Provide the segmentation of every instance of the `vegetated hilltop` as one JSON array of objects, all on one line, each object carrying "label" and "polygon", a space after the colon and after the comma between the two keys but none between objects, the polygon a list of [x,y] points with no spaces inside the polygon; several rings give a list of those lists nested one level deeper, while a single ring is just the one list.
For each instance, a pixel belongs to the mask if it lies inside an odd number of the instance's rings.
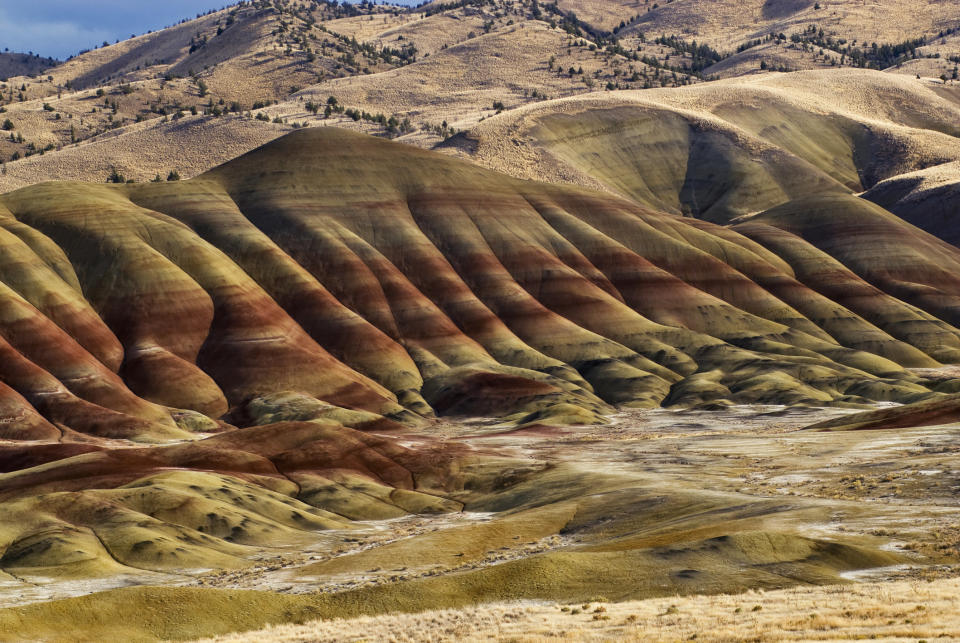
[{"label": "vegetated hilltop", "polygon": [[[235,145],[246,145],[246,151],[301,124],[330,124],[409,140],[420,145],[430,145],[501,110],[555,96],[580,93],[615,82],[627,86],[691,81],[691,76],[632,61],[619,53],[597,55],[596,47],[536,20],[511,25],[501,18],[501,28],[485,33],[481,23],[466,22],[474,31],[462,35],[464,42],[456,42],[457,33],[447,34],[451,44],[420,60],[380,73],[347,76],[312,85],[287,98],[288,88],[278,94],[281,101],[226,102],[223,108],[208,104],[216,91],[201,99],[197,87],[184,80],[158,81],[164,88],[159,95],[148,81],[76,94],[80,103],[71,115],[43,109],[55,103],[28,102],[7,108],[11,131],[5,143],[16,157],[31,155],[8,164],[0,184],[10,190],[46,178],[106,179],[115,167],[124,178],[143,181],[167,174],[176,158],[176,169],[184,176],[192,176],[236,155]],[[43,136],[44,127],[61,122],[73,139],[72,122],[98,123],[97,118],[108,120],[87,133],[90,137],[58,150],[53,139],[40,148],[30,138]],[[230,149],[201,137],[178,134],[178,126],[189,123],[189,129],[234,141]],[[384,44],[375,41],[378,51],[408,47],[402,34]],[[441,19],[436,15],[408,22],[405,28],[413,32]],[[170,102],[169,91],[176,95],[178,83],[187,88],[186,97]],[[353,28],[353,24],[330,21],[328,28]],[[664,58],[670,49],[655,47]],[[163,103],[140,104],[145,98]],[[128,117],[135,108],[140,110],[132,120]],[[140,153],[149,148],[150,157]],[[242,87],[242,78],[233,87]]]},{"label": "vegetated hilltop", "polygon": [[[720,2],[705,8],[692,0],[653,4],[590,3],[590,7],[622,16],[623,28],[576,6],[523,0],[434,3],[412,8],[382,5],[256,0],[187,20],[169,28],[85,52],[39,75],[12,77],[0,85],[0,119],[7,128],[0,138],[0,159],[6,162],[0,189],[12,189],[43,180],[61,178],[104,180],[115,173],[128,180],[144,181],[176,171],[191,177],[232,158],[240,145],[250,149],[303,123],[319,121],[430,146],[498,112],[538,101],[598,91],[683,86],[718,76],[735,76],[767,70],[862,67],[897,70],[951,80],[960,52],[955,45],[960,21],[932,3],[912,12],[894,28],[881,29],[880,12],[863,10],[857,3],[830,3],[830,7],[742,7],[742,3]],[[222,126],[237,143],[228,150],[164,126],[181,118],[202,122],[205,132]],[[169,141],[163,152],[177,163],[135,153],[163,138]],[[689,12],[714,18],[679,28]],[[757,10],[756,23],[741,29],[743,11]],[[330,96],[339,100],[327,110]]]},{"label": "vegetated hilltop", "polygon": [[[8,161],[57,151],[98,136],[124,133],[125,128],[142,131],[142,122],[157,125],[161,122],[204,113],[210,120],[268,105],[326,77],[388,69],[409,60],[414,55],[409,48],[399,51],[374,50],[328,32],[317,24],[324,19],[357,13],[351,5],[337,6],[315,2],[303,7],[289,3],[245,2],[226,10],[211,13],[163,30],[83,53],[35,78],[10,78],[2,87],[6,140],[0,143],[0,155]],[[175,158],[178,141],[173,140],[167,156]],[[133,168],[118,167],[120,172]]]},{"label": "vegetated hilltop", "polygon": [[665,41],[707,57],[707,75],[732,76],[766,70],[793,70],[843,66],[889,69],[935,77],[951,75],[960,54],[953,39],[960,24],[951,6],[931,0],[916,3],[900,0],[868,5],[860,0],[836,0],[821,2],[810,0],[606,0],[600,1],[562,0],[547,6],[559,8],[565,28],[612,36],[628,49],[643,41]]},{"label": "vegetated hilltop", "polygon": [[[618,8],[611,10],[621,15],[622,24],[615,27],[617,35],[622,37],[637,31],[658,34],[673,34],[706,43],[717,49],[728,51],[742,45],[748,45],[769,35],[801,33],[811,25],[816,25],[825,44],[828,37],[837,46],[872,50],[874,43],[892,45],[920,38],[934,39],[943,31],[957,27],[957,17],[952,7],[936,0],[885,0],[882,5],[865,3],[860,0],[748,0],[723,0],[719,2],[708,0],[644,0],[633,15],[619,2],[583,3]],[[577,0],[570,0],[569,7],[576,12]],[[561,7],[568,8],[563,1]]]},{"label": "vegetated hilltop", "polygon": [[[686,55],[667,46],[651,46],[644,62],[634,53],[611,51],[534,18],[541,10],[520,3],[460,5],[418,12],[387,6],[257,1],[241,3],[161,31],[83,53],[39,78],[13,78],[0,89],[7,135],[0,143],[0,157],[8,162],[0,182],[7,190],[48,178],[106,179],[114,167],[123,178],[143,181],[170,172],[169,163],[157,164],[127,152],[145,147],[141,136],[159,140],[159,127],[170,140],[167,156],[174,159],[185,146],[207,156],[204,163],[183,162],[176,170],[189,177],[232,158],[215,145],[171,133],[165,122],[182,118],[220,123],[245,119],[250,138],[243,137],[249,150],[280,131],[325,111],[330,93],[343,90],[344,98],[329,115],[337,124],[393,136],[415,132],[432,143],[450,134],[456,121],[470,123],[507,105],[587,91],[597,86],[643,86],[692,82],[691,70],[682,70]],[[394,78],[380,73],[432,57],[438,61]],[[437,72],[445,66],[468,72],[472,85],[448,86],[451,74]],[[444,90],[459,96],[428,108]],[[354,77],[370,81],[343,85],[333,80]],[[393,88],[414,90],[400,101]],[[370,88],[383,87],[374,100],[365,95]],[[66,152],[57,161],[34,157]],[[306,86],[322,88],[309,93],[295,94]],[[113,139],[127,135],[127,145]],[[71,149],[83,149],[83,154],[68,154]]]}]

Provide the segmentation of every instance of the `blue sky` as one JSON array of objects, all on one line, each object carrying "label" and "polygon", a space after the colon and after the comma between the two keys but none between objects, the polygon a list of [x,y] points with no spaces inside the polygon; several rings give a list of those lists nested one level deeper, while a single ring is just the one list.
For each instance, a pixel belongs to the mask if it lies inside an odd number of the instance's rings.
[{"label": "blue sky", "polygon": [[62,59],[98,45],[105,41],[111,42],[174,24],[183,18],[192,18],[211,9],[219,9],[231,2],[225,0],[0,0],[0,50],[7,48],[11,51],[32,51],[43,56],[50,56]]}]

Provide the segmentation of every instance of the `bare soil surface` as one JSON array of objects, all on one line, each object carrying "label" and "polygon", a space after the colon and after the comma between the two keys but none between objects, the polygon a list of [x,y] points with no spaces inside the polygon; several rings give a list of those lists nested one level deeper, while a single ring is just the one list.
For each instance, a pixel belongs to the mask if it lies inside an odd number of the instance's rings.
[{"label": "bare soil surface", "polygon": [[[957,510],[960,475],[956,460],[957,424],[908,430],[822,433],[801,430],[805,425],[841,415],[848,411],[767,406],[704,412],[633,410],[619,413],[607,427],[504,429],[489,419],[437,423],[431,430],[434,435],[466,441],[481,450],[552,461],[567,461],[585,469],[615,472],[670,489],[691,488],[831,506],[830,521],[799,526],[807,535],[833,540],[856,536],[879,543],[882,549],[906,554],[908,563],[841,573],[844,584],[713,596],[682,596],[615,603],[599,599],[583,605],[557,601],[501,602],[456,610],[443,610],[277,626],[256,632],[220,637],[216,641],[351,641],[377,639],[401,641],[482,640],[573,641],[636,640],[648,641],[849,640],[915,641],[925,638],[956,642],[960,633],[956,604],[960,568],[952,564],[960,536]],[[294,565],[241,578],[218,577],[216,585],[293,591],[345,589],[424,574],[449,574],[462,569],[439,566],[428,571],[371,569],[367,575],[349,578],[298,576]],[[419,517],[378,523],[340,556],[456,525],[496,520],[496,515],[467,515],[430,520]],[[549,549],[577,548],[576,538],[554,538],[498,551],[495,558],[470,563],[474,567],[537,554]],[[281,579],[290,579],[289,587],[279,587]]]},{"label": "bare soil surface", "polygon": [[[806,425],[850,412],[842,410],[752,406],[719,411],[675,412],[660,409],[622,411],[605,426],[509,429],[490,419],[446,420],[402,439],[410,442],[439,438],[466,442],[479,452],[540,462],[565,463],[583,471],[622,475],[640,486],[654,485],[664,493],[700,491],[706,494],[737,494],[747,499],[781,499],[800,508],[828,508],[828,521],[788,525],[807,536],[828,539],[853,537],[908,556],[914,562],[868,573],[850,572],[849,581],[923,576],[933,561],[950,563],[960,546],[958,439],[960,425],[948,425],[896,430],[825,433],[800,430]],[[273,548],[251,548],[255,565],[241,570],[183,570],[177,574],[147,574],[97,581],[30,581],[28,586],[12,577],[0,583],[0,606],[24,604],[133,584],[175,585],[264,590],[288,593],[331,592],[467,571],[582,545],[575,536],[549,535],[541,538],[516,540],[474,558],[430,561],[431,551],[423,551],[423,565],[370,566],[361,570],[354,565],[382,548],[404,544],[410,548],[448,529],[471,530],[504,519],[495,512],[469,512],[409,516],[389,520],[358,522],[352,529],[317,532],[315,541]],[[324,563],[337,563],[342,571],[324,574]],[[770,520],[797,521],[795,516]]]}]

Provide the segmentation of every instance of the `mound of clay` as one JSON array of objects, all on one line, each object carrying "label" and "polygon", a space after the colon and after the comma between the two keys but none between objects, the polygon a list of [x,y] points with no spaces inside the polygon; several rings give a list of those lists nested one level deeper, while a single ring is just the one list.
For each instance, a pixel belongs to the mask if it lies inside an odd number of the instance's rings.
[{"label": "mound of clay", "polygon": [[892,429],[955,423],[960,421],[960,395],[949,395],[942,398],[918,402],[906,405],[853,414],[810,425],[806,429],[822,431],[834,431],[880,429]]},{"label": "mound of clay", "polygon": [[[394,426],[437,414],[498,415],[523,423],[592,423],[615,405],[646,406],[712,403],[862,404],[870,400],[914,401],[932,393],[906,367],[933,367],[960,359],[960,251],[904,223],[878,206],[850,195],[822,172],[796,172],[772,156],[764,162],[782,187],[793,181],[786,203],[727,227],[653,210],[622,199],[577,188],[521,181],[445,156],[330,127],[296,132],[188,182],[120,186],[47,183],[20,190],[0,198],[0,299],[0,431],[9,439],[53,439],[65,432],[162,442],[222,430],[218,417],[240,426],[324,419],[362,428]],[[715,203],[739,203],[739,187]]]},{"label": "mound of clay", "polygon": [[462,504],[441,497],[446,487],[459,485],[452,464],[457,457],[456,448],[410,450],[392,440],[327,422],[280,423],[225,433],[196,442],[159,447],[104,449],[78,443],[25,446],[0,449],[0,488],[0,570],[22,577],[105,577],[138,569],[158,572],[183,569],[231,569],[249,566],[250,547],[302,540],[313,530],[350,528],[352,520],[395,518],[410,513],[441,513],[460,510]]}]

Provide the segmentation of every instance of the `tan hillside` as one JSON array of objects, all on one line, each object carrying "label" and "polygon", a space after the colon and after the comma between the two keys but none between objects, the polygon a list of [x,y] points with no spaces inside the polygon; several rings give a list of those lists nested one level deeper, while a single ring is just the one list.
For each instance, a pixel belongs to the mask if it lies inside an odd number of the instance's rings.
[{"label": "tan hillside", "polygon": [[[81,54],[38,79],[16,78],[0,88],[0,104],[10,122],[9,136],[0,137],[0,159],[12,164],[27,156],[54,154],[74,145],[82,146],[111,133],[138,132],[140,121],[157,123],[184,115],[202,115],[213,122],[224,111],[283,121],[316,116],[306,107],[313,98],[321,110],[330,94],[340,98],[340,111],[349,108],[409,121],[419,140],[432,144],[450,132],[441,128],[444,121],[460,130],[492,112],[495,101],[508,108],[527,101],[585,92],[608,85],[635,87],[692,82],[688,73],[665,72],[615,53],[590,50],[593,43],[531,18],[530,8],[515,2],[485,10],[456,6],[437,14],[416,14],[385,7],[359,10],[318,5],[258,2],[241,5],[166,29]],[[35,160],[15,174],[34,177],[33,182],[75,175],[60,171],[65,166],[81,170],[68,159],[48,163]],[[127,167],[126,176],[142,181],[153,176],[155,165],[132,166],[118,152],[116,164]],[[651,46],[646,54],[662,62],[673,52],[675,65],[685,58],[669,47]],[[190,175],[208,169],[230,157],[213,154],[202,167],[182,164]],[[363,122],[362,128],[385,133],[386,123]],[[82,178],[99,181],[103,164],[98,165]],[[393,69],[417,62],[407,73],[389,73]],[[461,88],[439,102],[435,97],[456,87]],[[175,156],[179,141],[172,140],[167,156]],[[21,184],[0,179],[0,186],[10,189]],[[350,126],[350,118],[339,117],[340,124]],[[265,111],[260,108],[279,102],[283,104]]]},{"label": "tan hillside", "polygon": [[[123,82],[153,79],[168,74],[180,77],[189,76],[191,71],[205,79],[218,96],[222,93],[229,100],[272,100],[290,92],[288,84],[309,84],[325,74],[357,73],[352,66],[376,67],[378,58],[361,56],[351,65],[335,65],[331,58],[348,51],[348,46],[320,27],[326,20],[361,11],[349,7],[335,8],[325,3],[269,2],[259,1],[238,3],[225,9],[152,33],[133,38],[76,56],[51,72],[56,84],[82,89]],[[232,94],[241,91],[247,95]]]},{"label": "tan hillside", "polygon": [[9,191],[44,181],[67,180],[104,182],[115,170],[126,179],[141,182],[153,180],[159,174],[161,179],[166,179],[171,171],[175,171],[183,178],[194,176],[291,131],[291,125],[267,123],[234,115],[213,119],[187,115],[181,119],[164,121],[157,119],[132,125],[97,136],[76,147],[67,147],[58,152],[32,156],[6,165],[6,172],[0,176],[0,190]]},{"label": "tan hillside", "polygon": [[705,41],[716,47],[729,50],[744,42],[773,33],[791,33],[815,24],[833,37],[869,43],[892,44],[923,36],[934,36],[941,30],[958,26],[958,17],[950,4],[931,0],[883,0],[879,2],[865,2],[861,0],[732,0],[676,0],[670,3],[646,0],[636,15],[640,17],[624,32],[645,31],[654,34],[674,34]]},{"label": "tan hillside", "polygon": [[[333,81],[306,89],[291,99],[255,112],[226,119],[186,114],[184,123],[160,118],[122,127],[61,150],[7,164],[6,175],[0,175],[0,186],[10,190],[30,182],[63,178],[103,181],[115,165],[125,177],[142,182],[175,167],[186,178],[289,130],[291,124],[329,125],[382,134],[386,126],[363,118],[356,121],[341,112],[345,109],[390,116],[410,123],[410,133],[396,132],[404,142],[430,147],[457,130],[473,128],[468,149],[477,161],[519,176],[573,182],[636,197],[627,186],[615,186],[620,179],[589,176],[566,160],[543,159],[535,168],[528,161],[528,147],[502,146],[505,137],[528,138],[531,148],[545,145],[538,132],[517,137],[517,131],[543,115],[616,105],[658,113],[661,107],[695,123],[700,113],[722,131],[739,132],[774,153],[785,153],[815,166],[856,191],[886,178],[956,158],[956,147],[941,134],[954,134],[959,95],[953,88],[905,77],[862,70],[755,76],[707,84],[699,88],[638,92],[605,92],[571,102],[544,102],[542,97],[587,91],[577,75],[574,81],[552,72],[540,60],[567,40],[538,22],[512,27],[441,51],[423,61],[393,71]],[[100,104],[91,89],[70,118],[56,122],[56,115],[37,108],[32,113],[10,112],[18,126],[39,136],[48,122],[89,123],[81,104]],[[791,132],[759,129],[779,116],[757,121],[742,105],[771,100],[780,105],[778,114],[804,119]],[[212,133],[222,127],[235,141],[229,146],[205,145],[200,138],[176,135],[200,127]],[[822,141],[810,141],[806,123],[823,123],[825,111],[832,122]],[[305,107],[311,103],[324,106],[331,95],[337,99],[341,113],[315,114]],[[589,71],[592,61],[577,57],[575,46],[573,58],[557,57],[556,68],[578,65]],[[514,71],[525,64],[530,85],[518,85]],[[461,87],[438,99],[433,87]],[[147,139],[155,152],[149,157],[137,153]],[[122,93],[114,91],[103,100],[126,100]],[[677,204],[656,202],[654,206],[677,211]],[[501,102],[508,111],[496,117],[495,102]],[[886,114],[871,107],[889,100]],[[521,33],[527,46],[513,48]],[[142,90],[145,96],[163,94]],[[164,158],[180,158],[175,165]],[[445,120],[451,129],[440,131]],[[842,100],[833,100],[839,90]]]},{"label": "tan hillside", "polygon": [[[508,21],[492,12],[485,12],[481,6],[474,10],[446,11],[430,14],[414,12],[399,12],[398,14],[366,15],[332,19],[325,23],[328,30],[380,47],[387,46],[397,48],[413,43],[421,56],[432,55],[448,47],[484,33],[486,23],[491,19],[502,24]],[[520,17],[513,13],[512,18]]]},{"label": "tan hillside", "polygon": [[[598,94],[549,102],[517,109],[485,121],[465,135],[462,151],[478,162],[518,176],[582,184],[606,189],[660,209],[723,222],[773,206],[805,193],[811,180],[824,188],[858,192],[888,177],[958,159],[960,104],[956,95],[943,93],[929,82],[864,70],[803,72],[732,79],[684,88]],[[710,181],[697,181],[706,172]]]},{"label": "tan hillside", "polygon": [[[409,140],[419,145],[432,145],[452,133],[495,113],[494,102],[506,109],[552,97],[591,91],[614,82],[619,86],[674,84],[696,79],[627,60],[623,55],[592,52],[588,40],[577,39],[543,22],[454,11],[421,19],[405,18],[400,25],[371,35],[373,51],[400,51],[414,43],[421,61],[380,73],[362,73],[359,67],[346,67],[337,61],[328,74],[322,69],[301,80],[311,87],[287,98],[294,86],[282,56],[273,67],[263,63],[274,56],[276,44],[265,30],[284,20],[285,14],[239,10],[234,24],[215,40],[217,42],[244,26],[244,19],[251,23],[236,36],[248,47],[243,54],[224,60],[194,78],[175,78],[189,69],[201,51],[171,65],[127,73],[106,89],[63,92],[61,99],[47,95],[59,86],[51,83],[28,86],[27,97],[39,93],[45,97],[7,105],[7,115],[14,126],[10,135],[23,138],[23,142],[0,138],[0,154],[30,159],[8,162],[8,176],[0,176],[0,188],[13,189],[31,181],[69,178],[103,181],[105,164],[118,166],[126,178],[148,180],[170,163],[160,165],[126,155],[121,144],[115,154],[101,152],[104,138],[142,139],[145,132],[177,130],[166,125],[166,121],[196,111],[208,122],[204,127],[212,131],[218,118],[210,113],[231,109],[233,105],[250,121],[244,127],[251,132],[264,125],[247,148],[251,149],[278,131],[269,125],[321,123],[385,134],[386,123],[356,122],[343,114],[346,109],[408,121],[409,126],[393,134],[410,133]],[[328,34],[344,32],[344,38],[358,26],[383,26],[400,19],[391,12],[318,22],[312,34],[345,48],[343,41]],[[78,56],[59,71],[67,78],[85,64],[93,69],[113,69],[120,63],[106,56],[115,48],[132,48],[134,40]],[[205,163],[195,164],[189,157],[177,164],[184,176],[197,175],[230,157],[214,148]],[[176,158],[180,149],[198,144],[172,134],[156,153]],[[161,32],[148,38],[136,51],[149,50],[149,39],[171,40],[178,47],[186,36]],[[211,29],[229,19],[222,12],[204,18],[193,27]],[[331,95],[339,100],[339,112],[325,118],[322,110]],[[661,61],[673,51],[663,46],[651,46],[646,53]],[[334,47],[319,49],[318,66],[333,61]],[[89,167],[79,159],[87,156],[103,160]],[[366,57],[363,69],[376,72],[375,62]],[[256,106],[280,101],[278,105],[250,110]],[[494,25],[484,34],[484,20]],[[209,93],[201,97],[200,82]],[[442,26],[449,21],[456,29]]]},{"label": "tan hillside", "polygon": [[865,193],[864,197],[884,207],[909,222],[930,232],[955,245],[960,244],[960,230],[957,225],[960,214],[960,162],[951,162],[896,176],[879,183]]},{"label": "tan hillside", "polygon": [[896,68],[898,72],[903,73],[920,75],[924,77],[938,78],[951,85],[956,85],[960,75],[960,30],[955,29],[952,33],[948,34],[944,32],[942,36],[928,39],[928,43],[917,50],[922,56],[906,62]]},{"label": "tan hillside", "polygon": [[362,49],[359,45],[326,30],[322,20],[350,12],[316,4],[307,9],[291,3],[258,2],[247,3],[166,29],[81,54],[51,70],[39,79],[12,78],[0,88],[4,118],[10,120],[9,136],[0,140],[0,157],[7,162],[36,154],[56,152],[71,145],[145,121],[169,119],[186,114],[204,114],[213,120],[223,113],[240,113],[287,98],[294,91],[324,79],[388,69],[413,59],[410,51],[387,52],[375,48]]},{"label": "tan hillside", "polygon": [[[734,77],[772,70],[795,70],[863,64],[881,68],[899,62],[891,71],[927,76],[952,75],[951,58],[957,58],[955,26],[937,5],[927,4],[897,28],[927,38],[925,45],[879,58],[864,43],[879,38],[882,45],[901,42],[899,32],[876,32],[877,20],[855,3],[832,3],[829,8],[757,6],[761,16],[753,32],[736,35],[743,7],[717,2],[702,10],[694,0],[681,0],[658,7],[595,3],[557,7],[516,0],[486,4],[460,3],[428,5],[417,9],[257,0],[243,3],[155,32],[83,53],[37,77],[13,77],[0,87],[0,104],[12,128],[0,140],[0,156],[16,178],[0,180],[0,190],[18,187],[27,176],[31,182],[67,177],[104,180],[104,161],[96,162],[86,175],[71,153],[59,160],[35,159],[14,170],[25,156],[59,156],[63,150],[99,141],[107,134],[131,132],[141,137],[140,121],[157,122],[195,113],[213,122],[225,111],[278,122],[277,126],[319,121],[331,95],[348,114],[334,112],[324,123],[407,139],[412,144],[429,147],[503,109],[594,91],[671,87],[698,82],[702,77]],[[840,51],[853,46],[853,36],[824,27],[824,34],[808,33],[807,14],[829,15],[858,37],[867,58],[858,63]],[[119,147],[110,164],[124,168],[123,176],[143,182],[165,168],[156,163],[134,163]],[[186,177],[210,169],[231,155],[214,152],[201,164],[193,157],[176,164]],[[617,31],[615,43],[606,16],[643,14],[642,22]],[[250,150],[277,130],[267,127],[250,138]],[[167,156],[192,143],[171,138]],[[689,48],[696,39],[714,48],[705,52]],[[711,19],[688,22],[690,11]],[[771,32],[784,33],[784,40],[767,38]],[[686,21],[681,31],[670,21]],[[718,36],[707,40],[698,29]],[[94,159],[105,155],[91,148]],[[350,118],[355,109],[361,123]],[[564,14],[575,10],[578,20]]]},{"label": "tan hillside", "polygon": [[562,11],[574,13],[577,18],[600,30],[609,31],[616,29],[621,22],[628,21],[633,17],[647,12],[652,4],[639,0],[564,0],[556,3]]},{"label": "tan hillside", "polygon": [[[463,129],[498,112],[492,105],[497,101],[507,109],[549,98],[583,93],[616,79],[622,74],[629,78],[637,69],[652,75],[653,71],[642,64],[632,64],[622,56],[611,56],[609,60],[599,59],[585,46],[569,46],[574,41],[566,34],[537,20],[506,27],[488,35],[480,35],[465,42],[442,50],[413,65],[374,76],[359,76],[317,85],[300,93],[299,97],[322,102],[332,95],[345,104],[371,111],[392,113],[409,118],[423,130],[422,122],[438,125],[444,120],[457,129]],[[288,107],[282,105],[270,109],[267,113],[284,113]],[[570,67],[579,71],[569,74]]]}]

